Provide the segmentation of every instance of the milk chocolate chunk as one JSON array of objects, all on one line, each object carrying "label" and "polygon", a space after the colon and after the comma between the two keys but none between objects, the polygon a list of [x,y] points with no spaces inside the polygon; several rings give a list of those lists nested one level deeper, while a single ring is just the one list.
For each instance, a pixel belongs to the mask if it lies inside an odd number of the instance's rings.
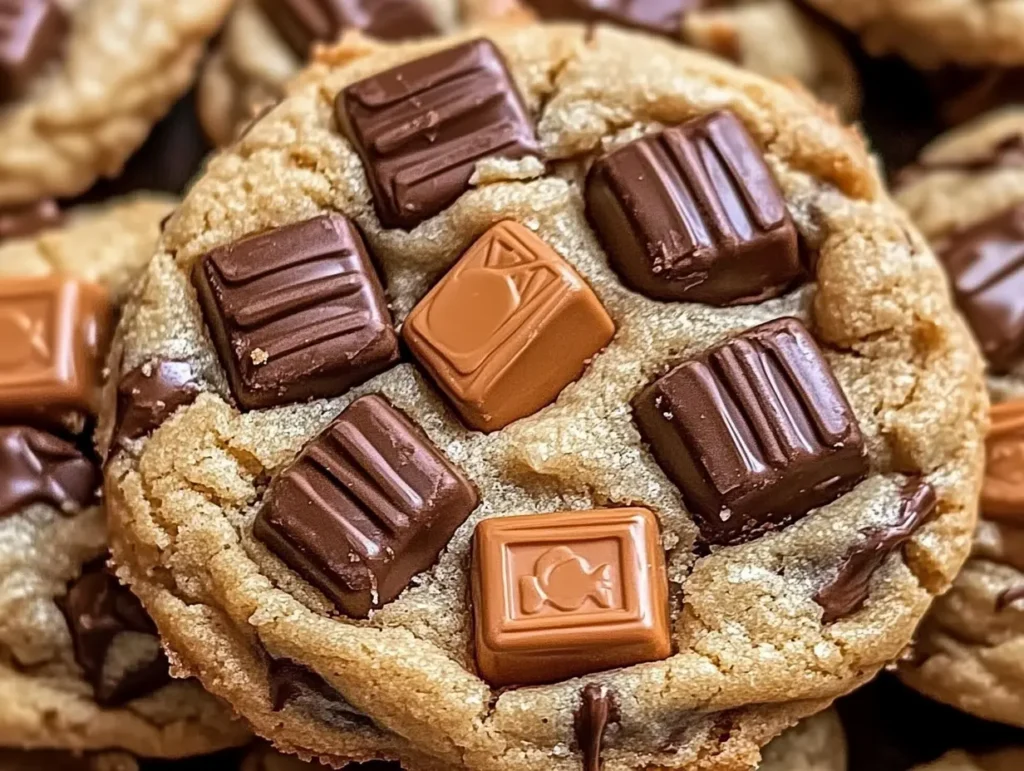
[{"label": "milk chocolate chunk", "polygon": [[381,40],[398,40],[435,34],[441,31],[424,2],[420,0],[259,0],[259,5],[289,45],[305,60],[313,43],[334,41],[346,30],[354,29]]},{"label": "milk chocolate chunk", "polygon": [[354,401],[271,485],[254,525],[254,535],[289,566],[328,595],[350,617],[364,617],[396,598],[417,574],[431,567],[454,533],[479,503],[475,489],[418,427],[383,398],[374,394]]},{"label": "milk chocolate chunk", "polygon": [[1024,356],[1024,205],[1018,205],[951,237],[940,250],[939,255],[951,278],[957,302],[972,328],[993,371],[997,373],[1006,372]]},{"label": "milk chocolate chunk", "polygon": [[1015,522],[1024,522],[1024,398],[992,406],[991,412],[991,424],[987,442],[987,460],[981,500],[982,514],[988,518]]},{"label": "milk chocolate chunk", "polygon": [[106,292],[99,286],[61,276],[38,278],[9,278],[0,280],[0,387],[0,420],[8,422],[27,422],[82,430],[85,417],[96,413],[99,405],[103,348],[111,325],[112,313]]},{"label": "milk chocolate chunk", "polygon": [[528,4],[543,18],[557,20],[575,20],[596,23],[603,22],[676,38],[682,34],[682,25],[684,14],[708,4],[706,0],[528,0]]},{"label": "milk chocolate chunk", "polygon": [[473,543],[472,583],[477,660],[482,677],[494,686],[523,685],[555,682],[589,673],[663,659],[671,655],[667,580],[657,520],[648,509],[628,508],[504,517],[484,520],[477,526]]},{"label": "milk chocolate chunk", "polygon": [[122,445],[129,441],[146,435],[157,428],[180,407],[190,404],[196,399],[200,390],[189,362],[160,359],[151,359],[137,367],[122,377],[118,386],[117,409],[117,427],[115,431],[115,442]]},{"label": "milk chocolate chunk", "polygon": [[62,215],[58,205],[53,199],[44,199],[32,204],[5,208],[0,208],[0,242],[6,239],[30,236],[42,230],[59,224]]},{"label": "milk chocolate chunk", "polygon": [[842,495],[863,479],[869,469],[862,434],[846,397],[810,333],[797,319],[777,320],[748,331],[678,366],[646,388],[634,401],[635,419],[661,468],[680,489],[706,540],[719,544],[740,542],[787,524]]},{"label": "milk chocolate chunk", "polygon": [[935,510],[937,503],[936,494],[931,485],[920,480],[914,480],[906,485],[903,491],[903,501],[897,521],[888,527],[869,530],[863,533],[863,540],[852,548],[846,556],[835,578],[822,588],[815,597],[815,601],[824,609],[823,622],[828,624],[861,608],[869,596],[871,579],[887,558],[906,543]]},{"label": "milk chocolate chunk", "polygon": [[384,294],[359,233],[348,219],[334,213],[253,236],[210,252],[198,260],[192,275],[210,332],[238,403],[246,410],[338,395],[385,369],[398,360],[398,343]]},{"label": "milk chocolate chunk", "polygon": [[581,694],[581,704],[575,716],[575,731],[577,743],[583,756],[583,771],[601,771],[602,764],[601,758],[605,734],[609,725],[619,722],[619,711],[613,692],[607,687],[591,683],[585,686]]},{"label": "milk chocolate chunk", "polygon": [[734,114],[722,110],[632,142],[598,159],[587,177],[586,196],[588,216],[606,249],[611,265],[631,288],[654,299],[728,305],[761,301],[781,294],[803,275],[797,232],[778,186],[754,141]]},{"label": "milk chocolate chunk", "polygon": [[153,692],[170,682],[168,662],[159,641],[154,625],[135,596],[104,569],[103,561],[87,566],[80,578],[70,586],[63,607],[74,645],[77,660],[94,688],[94,699],[103,707],[115,707]]},{"label": "milk chocolate chunk", "polygon": [[68,29],[67,18],[58,3],[53,0],[0,0],[0,103],[20,97],[26,92],[32,80],[52,57],[59,53]]},{"label": "milk chocolate chunk", "polygon": [[403,328],[403,336],[414,356],[430,373],[471,427],[485,431],[494,431],[551,403],[563,388],[581,375],[589,359],[611,341],[616,327],[594,293],[566,261],[528,229],[514,222],[503,222],[486,232],[411,312]]},{"label": "milk chocolate chunk", "polygon": [[30,427],[18,426],[0,428],[0,517],[11,515],[32,504],[47,504],[67,514],[76,513],[93,501],[100,485],[100,474],[96,465],[88,459],[72,444]]},{"label": "milk chocolate chunk", "polygon": [[410,229],[446,208],[467,190],[477,161],[490,157],[514,159],[541,154],[534,127],[499,50],[490,42],[481,38],[408,63],[349,86],[339,94],[336,105],[338,119],[362,157],[380,221],[387,227]]}]

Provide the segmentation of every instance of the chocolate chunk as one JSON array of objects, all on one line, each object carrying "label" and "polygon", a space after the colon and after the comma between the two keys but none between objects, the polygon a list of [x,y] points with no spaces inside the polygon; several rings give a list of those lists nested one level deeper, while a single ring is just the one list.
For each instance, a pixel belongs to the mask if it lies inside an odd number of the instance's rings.
[{"label": "chocolate chunk", "polygon": [[939,255],[951,278],[956,298],[994,372],[1005,372],[1024,356],[1024,205],[1018,205],[951,237],[939,250]]},{"label": "chocolate chunk", "polygon": [[304,449],[296,461],[273,481],[254,524],[254,535],[294,570],[330,596],[342,611],[352,617],[362,617],[396,598],[417,574],[431,566],[454,533],[478,504],[476,490],[417,427],[382,397],[373,394],[356,400],[321,434]]},{"label": "chocolate chunk", "polygon": [[63,607],[73,641],[77,660],[93,687],[95,700],[103,707],[115,707],[149,694],[170,682],[168,662],[156,634],[156,628],[143,609],[137,598],[104,568],[102,560],[85,568],[81,577],[70,586]]},{"label": "chocolate chunk", "polygon": [[115,431],[115,442],[123,446],[131,440],[144,436],[157,428],[180,407],[191,404],[201,391],[188,362],[159,359],[152,359],[137,367],[122,377],[118,387],[117,416],[117,427]]},{"label": "chocolate chunk", "polygon": [[587,684],[581,694],[581,705],[575,716],[574,726],[577,741],[583,756],[583,771],[601,771],[601,757],[604,738],[608,725],[619,722],[619,710],[613,694],[608,687],[595,684]]},{"label": "chocolate chunk", "polygon": [[477,162],[490,156],[514,159],[541,154],[534,127],[500,52],[490,41],[478,39],[408,63],[349,86],[339,94],[336,105],[337,117],[362,157],[380,220],[386,227],[410,229],[446,208],[467,190]]},{"label": "chocolate chunk", "polygon": [[27,237],[47,228],[53,227],[60,223],[62,215],[58,205],[53,199],[44,199],[35,203],[26,205],[0,209],[0,243],[6,239]]},{"label": "chocolate chunk", "polygon": [[916,479],[907,484],[903,492],[903,502],[898,519],[893,525],[880,529],[869,530],[863,533],[864,539],[850,550],[844,559],[836,577],[816,594],[815,601],[824,608],[823,623],[828,624],[861,608],[869,595],[871,578],[888,557],[907,542],[934,511],[937,505],[935,492],[931,485]]},{"label": "chocolate chunk", "polygon": [[1024,168],[1024,137],[1020,134],[1012,134],[1002,139],[984,154],[960,160],[934,160],[923,158],[899,172],[896,183],[897,187],[912,183],[928,172],[945,171],[968,173],[973,172],[977,173],[1002,168]]},{"label": "chocolate chunk", "polygon": [[528,4],[544,19],[563,20],[574,20],[596,23],[602,22],[676,38],[681,37],[684,14],[709,4],[706,0],[528,0]]},{"label": "chocolate chunk", "polygon": [[526,685],[556,682],[594,672],[668,658],[672,651],[668,605],[668,585],[658,523],[652,512],[638,507],[500,517],[481,521],[474,535],[471,574],[477,661],[482,677],[495,686]]},{"label": "chocolate chunk", "polygon": [[348,218],[332,213],[244,239],[208,253],[198,260],[192,275],[211,334],[237,400],[244,409],[268,407],[301,400],[335,396],[372,377],[398,360],[398,343],[384,295],[362,239]]},{"label": "chocolate chunk", "polygon": [[861,430],[844,393],[810,333],[799,320],[789,318],[771,322],[746,332],[673,369],[642,392],[634,402],[636,421],[666,475],[678,485],[706,540],[718,544],[740,542],[785,525],[834,500],[861,481],[869,469]]},{"label": "chocolate chunk", "polygon": [[0,351],[0,419],[9,422],[28,422],[83,430],[85,417],[97,411],[100,399],[102,352],[112,321],[112,312],[106,292],[100,286],[59,276],[38,278],[8,278],[0,282]]},{"label": "chocolate chunk", "polygon": [[986,518],[1004,520],[1011,523],[1024,521],[1024,399],[1018,399],[993,406],[990,413],[991,425],[987,439],[987,459],[981,499],[981,511]]},{"label": "chocolate chunk", "polygon": [[932,92],[943,122],[950,126],[956,126],[978,117],[990,111],[1024,99],[1024,67],[1001,67],[979,68],[948,66],[926,74],[926,85]]},{"label": "chocolate chunk", "polygon": [[515,222],[503,222],[487,231],[410,313],[403,328],[403,337],[414,355],[447,394],[468,424],[479,430],[492,431],[539,410],[554,400],[565,386],[580,376],[590,358],[611,341],[616,327],[594,293],[565,260],[529,230]]},{"label": "chocolate chunk", "polygon": [[996,610],[1000,612],[1007,609],[1012,605],[1024,599],[1024,585],[1020,585],[1004,590],[998,597],[996,603]]},{"label": "chocolate chunk", "polygon": [[662,300],[703,302],[717,306],[756,302],[783,294],[803,273],[797,233],[780,190],[760,152],[741,122],[729,111],[720,111],[632,142],[598,159],[587,176],[586,197],[588,215],[608,254],[611,265],[630,287],[649,297]]},{"label": "chocolate chunk", "polygon": [[335,41],[346,29],[357,29],[370,36],[384,40],[398,40],[432,35],[441,31],[427,6],[420,0],[259,0],[260,7],[271,20],[281,35],[301,58],[306,59],[313,43]]},{"label": "chocolate chunk", "polygon": [[332,686],[322,677],[310,669],[295,662],[285,659],[271,660],[268,671],[271,701],[274,711],[278,712],[293,703],[308,703],[330,713],[339,721],[372,727],[373,722],[369,717],[354,707]]},{"label": "chocolate chunk", "polygon": [[20,97],[27,91],[32,80],[49,60],[60,52],[68,27],[68,20],[56,0],[0,0],[0,103]]},{"label": "chocolate chunk", "polygon": [[0,427],[0,517],[11,515],[32,504],[47,504],[67,514],[77,513],[94,500],[100,484],[99,469],[73,445],[48,434],[29,427]]}]

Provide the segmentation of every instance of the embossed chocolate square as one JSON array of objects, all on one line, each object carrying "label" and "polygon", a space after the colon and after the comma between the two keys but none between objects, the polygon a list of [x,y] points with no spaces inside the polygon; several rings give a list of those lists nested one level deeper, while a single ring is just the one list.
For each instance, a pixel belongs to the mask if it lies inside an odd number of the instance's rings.
[{"label": "embossed chocolate square", "polygon": [[1018,205],[951,237],[938,253],[951,278],[957,302],[968,321],[993,371],[1000,373],[1007,371],[1024,358],[1024,205]]},{"label": "embossed chocolate square", "polygon": [[625,508],[484,519],[476,528],[473,545],[472,583],[478,668],[485,680],[496,686],[540,684],[666,658],[671,654],[667,580],[657,520],[648,509]]},{"label": "embossed chocolate square", "polygon": [[0,103],[19,97],[28,89],[30,83],[49,59],[59,53],[68,30],[68,23],[64,12],[56,0],[3,0],[0,4]]},{"label": "embossed chocolate square", "polygon": [[847,492],[867,475],[868,465],[863,436],[849,402],[814,339],[801,322],[789,317],[754,328],[676,367],[640,393],[634,402],[635,420],[663,471],[680,489],[706,540],[720,544],[744,541],[791,522]]},{"label": "embossed chocolate square", "polygon": [[380,220],[385,227],[410,229],[446,208],[467,190],[477,162],[490,156],[511,159],[542,155],[532,120],[498,50],[490,41],[479,39],[415,60],[347,87],[337,96],[336,116],[362,158]]},{"label": "embossed chocolate square", "polygon": [[615,332],[615,325],[587,283],[554,250],[525,227],[513,222],[502,222],[484,234],[411,312],[403,328],[403,337],[417,360],[427,369],[471,427],[492,432],[551,403],[565,386],[580,376],[590,358],[608,344]]},{"label": "embossed chocolate square", "polygon": [[83,428],[85,418],[96,413],[99,405],[101,383],[102,349],[111,328],[112,312],[106,291],[94,284],[60,276],[33,278],[7,278],[0,281],[0,389],[0,420],[21,422],[27,421],[79,430]]},{"label": "embossed chocolate square", "polygon": [[336,396],[384,370],[399,359],[398,342],[384,294],[360,235],[348,219],[338,214],[329,214],[253,236],[211,251],[197,261],[192,275],[211,335],[238,403],[245,409],[269,407],[295,401]]},{"label": "embossed chocolate square", "polygon": [[435,34],[441,32],[423,0],[259,0],[259,5],[286,41],[303,59],[307,59],[313,42],[332,42],[348,29],[358,29],[369,36],[383,40],[398,40]]},{"label": "embossed chocolate square", "polygon": [[761,301],[781,294],[803,276],[797,232],[780,190],[761,153],[741,122],[730,111],[719,111],[632,142],[598,159],[587,177],[586,196],[588,216],[608,254],[611,265],[630,287],[649,297],[660,300],[701,302],[720,306]]},{"label": "embossed chocolate square", "polygon": [[373,395],[357,399],[272,482],[254,524],[254,535],[291,568],[319,588],[350,617],[364,617],[396,598],[417,574],[431,567],[454,533],[478,504],[476,489],[419,428],[381,396]]}]

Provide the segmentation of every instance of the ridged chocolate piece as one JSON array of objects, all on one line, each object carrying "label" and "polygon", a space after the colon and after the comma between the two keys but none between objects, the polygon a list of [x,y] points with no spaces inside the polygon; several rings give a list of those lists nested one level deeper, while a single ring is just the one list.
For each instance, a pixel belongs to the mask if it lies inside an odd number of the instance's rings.
[{"label": "ridged chocolate piece", "polygon": [[68,29],[67,18],[58,4],[53,0],[0,0],[0,103],[17,98],[26,92],[32,80],[41,70],[47,61],[59,53]]},{"label": "ridged chocolate piece", "polygon": [[800,321],[788,317],[754,328],[673,369],[642,392],[634,402],[636,421],[664,472],[678,485],[706,540],[719,544],[740,542],[785,525],[845,493],[863,479],[869,469],[862,434],[847,399],[812,336]]},{"label": "ridged chocolate piece", "polygon": [[682,34],[682,22],[685,14],[708,5],[707,0],[604,0],[528,0],[528,4],[543,18],[555,20],[574,20],[596,23],[603,22],[676,38]]},{"label": "ridged chocolate piece", "polygon": [[98,468],[73,445],[44,432],[28,427],[0,427],[0,517],[11,515],[32,504],[47,504],[66,514],[76,513],[93,501],[100,486],[100,474]]},{"label": "ridged chocolate piece", "polygon": [[[115,707],[149,694],[170,682],[168,662],[156,636],[156,628],[135,596],[104,568],[102,560],[87,567],[80,578],[70,586],[63,607],[74,645],[77,660],[93,686],[95,700],[103,707]],[[125,651],[118,652],[119,661],[113,663],[111,653],[121,635],[139,635],[152,639],[152,645],[142,646],[136,643],[135,649],[143,649],[140,660],[125,662]]]},{"label": "ridged chocolate piece", "polygon": [[189,362],[153,359],[140,365],[122,377],[118,386],[117,415],[117,426],[115,432],[115,443],[123,445],[131,440],[144,436],[157,428],[180,407],[190,404],[196,399],[200,390]]},{"label": "ridged chocolate piece", "polygon": [[20,238],[30,236],[46,228],[53,227],[60,223],[62,216],[59,206],[53,199],[44,199],[32,204],[21,206],[0,209],[0,242],[13,238]]},{"label": "ridged chocolate piece", "polygon": [[575,716],[574,726],[577,743],[583,756],[583,771],[601,771],[602,764],[601,759],[604,738],[608,725],[619,722],[619,711],[614,695],[608,687],[595,684],[587,684],[581,694],[581,704]]},{"label": "ridged chocolate piece", "polygon": [[301,58],[306,58],[313,43],[334,41],[347,29],[359,30],[370,36],[384,40],[398,40],[435,34],[441,31],[422,0],[259,0],[259,5],[288,43]]},{"label": "ridged chocolate piece", "polygon": [[493,156],[514,159],[541,154],[534,127],[499,50],[490,42],[481,38],[408,63],[349,86],[339,94],[336,105],[338,118],[363,160],[379,218],[386,227],[410,229],[443,210],[467,190],[477,161]]},{"label": "ridged chocolate piece", "polygon": [[1018,205],[951,237],[942,247],[939,254],[951,278],[957,301],[972,328],[993,371],[997,373],[1006,372],[1024,356],[1024,205]]},{"label": "ridged chocolate piece", "polygon": [[761,301],[781,294],[803,275],[796,229],[788,213],[780,189],[746,129],[730,111],[720,111],[634,141],[597,160],[588,177],[586,195],[588,215],[607,252],[611,264],[630,287],[653,299],[727,305]]},{"label": "ridged chocolate piece", "polygon": [[245,409],[269,407],[307,399],[337,396],[398,361],[398,343],[383,292],[359,233],[345,217],[333,213],[250,237],[206,254],[196,264],[192,277],[214,342],[237,401]]},{"label": "ridged chocolate piece", "polygon": [[328,595],[350,617],[363,617],[397,597],[407,586],[414,575],[428,568],[478,503],[476,490],[417,427],[381,397],[373,394],[354,401],[271,485],[254,525],[254,534],[289,566]]},{"label": "ridged chocolate piece", "polygon": [[903,504],[897,521],[890,526],[865,532],[863,541],[852,548],[845,558],[835,578],[818,592],[814,600],[824,608],[823,623],[830,623],[859,609],[869,597],[871,579],[888,557],[907,542],[935,510],[937,503],[935,491],[930,484],[917,480],[906,485],[903,494]]}]

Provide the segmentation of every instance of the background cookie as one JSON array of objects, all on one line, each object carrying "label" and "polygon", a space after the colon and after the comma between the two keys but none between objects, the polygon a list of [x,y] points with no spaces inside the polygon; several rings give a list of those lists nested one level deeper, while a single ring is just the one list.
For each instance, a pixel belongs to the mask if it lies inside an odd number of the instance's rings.
[{"label": "background cookie", "polygon": [[920,631],[914,654],[900,668],[905,681],[931,696],[988,719],[1024,726],[1024,588],[1024,509],[1020,500],[1021,420],[1024,385],[1024,213],[1024,109],[1010,108],[984,117],[936,141],[924,151],[917,165],[905,171],[896,195],[947,264],[957,298],[989,358],[991,390],[995,401],[989,440],[989,466],[982,498],[983,520],[977,534],[973,555],[950,593],[940,599]]},{"label": "background cookie", "polygon": [[[92,438],[67,432],[87,428],[88,422],[52,420],[57,402],[42,395],[52,389],[49,378],[68,378],[62,388],[86,395],[103,362],[92,360],[81,369],[66,370],[77,346],[95,346],[104,340],[97,328],[101,304],[118,307],[153,249],[163,218],[172,210],[173,200],[155,197],[144,197],[70,212],[63,227],[0,245],[0,287],[6,350],[0,366],[0,409],[4,410],[0,438],[0,682],[0,746],[85,751],[121,748],[140,755],[178,757],[203,753],[244,741],[248,731],[218,702],[193,683],[169,683],[167,665],[152,626],[130,594],[102,569],[107,553],[107,533],[102,506],[94,498],[102,478],[88,447]],[[29,388],[43,404],[37,411],[10,408],[32,362],[44,364]],[[18,342],[24,328],[33,330],[29,351]],[[109,299],[82,302],[103,290],[109,291]]]},{"label": "background cookie", "polygon": [[[492,31],[524,103],[520,104],[486,43],[467,44],[472,86],[459,82],[462,52],[438,56],[462,90],[454,115],[486,89],[495,111],[461,128],[482,143],[501,139],[521,159],[479,161],[443,131],[426,143],[445,152],[443,177],[421,187],[402,175],[402,133],[376,137],[374,106],[388,103],[389,86],[373,79],[350,92],[354,105],[340,116],[372,161],[366,165],[337,126],[334,97],[362,79],[464,42],[459,38],[396,46],[326,49],[290,96],[208,166],[170,222],[140,293],[121,326],[122,377],[153,361],[186,361],[203,393],[146,439],[111,458],[107,471],[117,564],[155,618],[175,658],[284,749],[358,758],[334,722],[360,713],[440,763],[480,768],[578,769],[582,753],[570,751],[581,706],[593,731],[606,730],[606,768],[687,767],[699,756],[718,769],[750,767],[769,738],[867,679],[901,652],[935,593],[945,591],[966,555],[974,522],[986,402],[979,358],[950,304],[944,279],[932,255],[883,191],[861,141],[807,96],[665,41],[609,29],[565,26]],[[611,504],[657,510],[671,597],[670,658],[657,628],[643,638],[652,663],[533,688],[495,690],[477,675],[470,641],[469,546],[474,526],[515,528],[496,514],[593,509]],[[829,446],[844,465],[811,494],[830,498],[865,469],[854,429],[859,424],[871,466],[867,481],[788,528],[758,518],[754,503],[733,518],[703,514],[704,537],[634,425],[629,402],[669,367],[753,328],[792,315],[805,319],[814,335],[791,320],[746,337],[770,346],[776,333],[828,351],[813,370],[839,380],[823,399],[849,398],[853,415],[833,401],[842,439]],[[381,394],[427,434],[402,434],[439,467],[436,448],[477,488],[482,504],[457,531],[437,564],[367,620],[356,620],[391,584],[330,579],[345,567],[344,537],[330,541],[343,561],[317,580],[335,602],[283,564],[267,547],[288,502],[265,515],[260,540],[251,531],[270,482],[344,409],[363,394]],[[708,304],[660,302],[624,288],[585,218],[583,173],[596,156],[693,118],[743,156],[740,167],[769,192],[777,179],[794,227],[776,198],[769,275],[752,288],[742,270],[662,289],[702,293]],[[511,416],[466,391],[431,353],[432,309],[413,311],[434,282],[491,228],[492,234],[503,270],[535,259],[573,288],[588,331],[606,331],[602,308],[617,326],[614,341],[546,409],[498,429]],[[387,363],[394,351],[381,301],[347,220],[324,211],[351,216],[386,275],[392,308],[425,369],[405,362],[336,399],[305,401],[332,385],[281,367],[276,340],[247,347],[236,323],[261,295],[248,280],[267,275],[275,298],[321,297],[315,283],[297,296],[281,274],[252,272],[259,254],[294,239],[338,238],[365,306],[357,363],[364,375]],[[578,597],[560,597],[551,577],[558,569],[590,576],[586,600],[607,608],[609,572],[555,550],[522,582],[534,608],[577,606]],[[350,709],[340,717],[304,707],[270,686],[298,681],[297,668],[340,693]],[[659,607],[658,552],[651,518],[630,513],[634,547],[651,557],[651,607]],[[591,350],[566,350],[539,367],[560,386]],[[789,291],[797,230],[818,281]],[[378,399],[369,399],[345,417],[364,427],[379,420],[398,421]],[[486,287],[487,238],[458,269]],[[401,73],[402,88],[423,87],[416,109],[429,109],[432,78],[412,69]],[[498,654],[490,679],[502,683],[523,673]],[[538,392],[528,378],[512,406],[530,412]],[[491,433],[469,431],[444,404],[437,379],[468,422]],[[271,236],[201,257],[240,238],[288,225]],[[445,492],[463,506],[467,492],[447,470]],[[450,334],[493,329],[455,316]],[[372,156],[375,148],[397,156],[398,168]],[[545,346],[576,337],[542,334]],[[551,168],[530,157],[539,145]],[[442,286],[430,301],[448,307]],[[711,185],[701,195],[728,195]],[[619,269],[644,274],[637,262]]]},{"label": "background cookie", "polygon": [[918,767],[915,771],[1014,771],[1020,768],[1024,760],[1024,750],[1008,749],[999,752],[981,756],[972,756],[959,751],[950,753],[933,763]]},{"label": "background cookie", "polygon": [[228,0],[36,0],[18,5],[16,11],[31,16],[42,6],[49,8],[43,24],[5,26],[4,36],[25,28],[39,31],[27,44],[27,61],[4,62],[5,75],[17,74],[18,87],[0,95],[0,208],[14,207],[50,197],[71,196],[86,190],[97,178],[115,175],[157,122],[190,86],[199,57],[231,6]]}]

